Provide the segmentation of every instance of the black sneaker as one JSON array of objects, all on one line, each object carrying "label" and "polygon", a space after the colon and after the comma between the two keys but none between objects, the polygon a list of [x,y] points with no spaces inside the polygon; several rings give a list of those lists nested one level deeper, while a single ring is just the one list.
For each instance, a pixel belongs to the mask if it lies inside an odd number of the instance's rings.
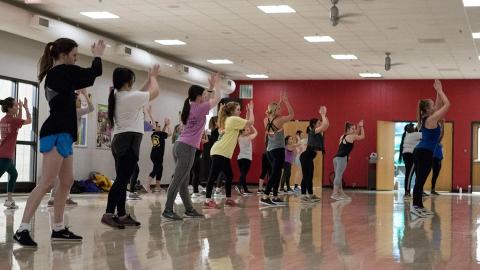
[{"label": "black sneaker", "polygon": [[265,206],[275,206],[277,205],[273,202],[272,201],[270,198],[265,198],[267,199],[262,198],[261,200],[260,198],[260,204],[264,205]]},{"label": "black sneaker", "polygon": [[432,195],[438,195],[436,196],[441,195],[439,193],[434,190],[432,191],[431,192]]},{"label": "black sneaker", "polygon": [[125,226],[139,226],[142,224],[133,218],[129,214],[124,217],[118,217],[118,223]]},{"label": "black sneaker", "polygon": [[286,202],[279,198],[275,198],[271,200],[274,204],[279,205],[286,205]]},{"label": "black sneaker", "polygon": [[431,195],[425,192],[423,192],[422,195],[424,197],[428,197]]},{"label": "black sneaker", "polygon": [[68,230],[70,229],[67,227],[65,227],[65,229],[58,231],[52,231],[52,233],[51,237],[52,241],[82,241],[83,237],[76,235],[72,232]]},{"label": "black sneaker", "polygon": [[169,212],[165,211],[162,213],[162,217],[167,218],[167,219],[176,221],[177,220],[183,220],[183,218],[179,216],[175,213],[173,212]]},{"label": "black sneaker", "polygon": [[37,243],[32,239],[28,230],[24,230],[20,232],[18,231],[14,234],[13,238],[16,242],[25,247],[37,248]]},{"label": "black sneaker", "polygon": [[102,215],[101,223],[102,223],[113,228],[120,229],[125,229],[125,225],[121,224],[119,221],[118,217],[112,214],[108,214],[106,213]]},{"label": "black sneaker", "polygon": [[197,212],[196,209],[191,209],[193,210],[187,211],[185,213],[185,217],[190,218],[204,218],[204,215]]},{"label": "black sneaker", "polygon": [[245,196],[252,196],[253,194],[253,192],[251,192],[247,190],[248,191],[244,191],[242,195]]}]

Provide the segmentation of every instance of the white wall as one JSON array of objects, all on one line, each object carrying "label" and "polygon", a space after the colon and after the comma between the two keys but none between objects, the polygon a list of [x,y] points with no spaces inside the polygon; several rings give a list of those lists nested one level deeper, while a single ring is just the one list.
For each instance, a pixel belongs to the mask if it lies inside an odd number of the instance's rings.
[{"label": "white wall", "polygon": [[[37,61],[43,52],[44,44],[28,39],[0,31],[0,75],[31,81],[36,81],[37,67]],[[115,174],[112,153],[108,150],[95,149],[96,137],[96,111],[89,115],[88,122],[88,148],[75,148],[74,159],[75,179],[85,179],[90,171],[99,171],[114,179]],[[151,103],[153,116],[163,122],[163,118],[169,117],[174,125],[178,120],[178,112],[181,108],[186,97],[189,84],[182,82],[160,77],[159,82],[161,92],[159,97]],[[94,104],[107,104],[109,89],[111,85],[111,75],[116,65],[103,61],[103,75],[95,81],[95,85],[88,90],[92,95]],[[153,167],[149,157],[151,147],[150,134],[146,133],[142,142],[139,165],[141,178],[146,178]],[[167,140],[164,162],[164,170],[162,182],[169,182],[174,166],[171,140]],[[39,95],[39,126],[43,123],[48,115],[48,105],[44,96],[44,89],[41,85]],[[137,78],[134,88],[140,86],[146,78],[146,72],[134,70]],[[89,66],[92,58],[81,55],[77,64],[81,66]],[[38,176],[41,176],[41,155],[38,154]]]}]

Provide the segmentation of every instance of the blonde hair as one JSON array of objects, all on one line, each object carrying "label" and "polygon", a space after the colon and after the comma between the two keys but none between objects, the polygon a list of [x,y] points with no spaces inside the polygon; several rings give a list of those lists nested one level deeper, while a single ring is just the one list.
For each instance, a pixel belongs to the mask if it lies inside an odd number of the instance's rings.
[{"label": "blonde hair", "polygon": [[240,106],[240,104],[236,102],[231,101],[230,103],[229,101],[226,105],[222,106],[219,112],[218,117],[218,121],[219,129],[221,130],[225,129],[225,122],[227,118],[227,117],[232,116],[237,106]]},{"label": "blonde hair", "polygon": [[273,102],[269,104],[267,108],[266,114],[267,116],[271,116],[275,115],[280,108],[278,103],[277,102]]}]

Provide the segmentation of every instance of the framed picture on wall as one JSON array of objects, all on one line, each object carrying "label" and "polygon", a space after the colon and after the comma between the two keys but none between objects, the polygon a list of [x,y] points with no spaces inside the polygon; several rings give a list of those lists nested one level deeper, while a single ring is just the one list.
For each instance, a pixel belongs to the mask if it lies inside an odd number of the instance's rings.
[{"label": "framed picture on wall", "polygon": [[108,106],[103,104],[98,104],[97,107],[97,131],[96,148],[103,149],[111,149],[112,129],[108,120]]},{"label": "framed picture on wall", "polygon": [[[81,116],[78,121],[78,138],[74,145],[76,147],[83,148],[87,148],[88,144],[87,145],[88,123],[88,114],[84,114],[86,115]],[[81,100],[81,109],[83,110],[87,109],[88,111],[88,104],[86,100],[82,99]],[[78,114],[78,109],[77,112]]]}]

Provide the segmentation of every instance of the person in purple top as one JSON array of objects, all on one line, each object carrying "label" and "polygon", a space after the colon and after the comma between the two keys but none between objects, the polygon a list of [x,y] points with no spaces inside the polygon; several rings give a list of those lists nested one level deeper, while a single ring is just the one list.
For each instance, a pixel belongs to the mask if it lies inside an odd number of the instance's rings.
[{"label": "person in purple top", "polygon": [[[282,177],[281,180],[280,189],[284,192],[293,192],[290,185],[291,169],[291,167],[293,163],[295,154],[294,152],[295,150],[298,146],[298,144],[294,144],[293,137],[288,135],[285,139],[286,148],[285,149],[285,160]],[[285,182],[286,184],[286,189],[285,186]]]},{"label": "person in purple top", "polygon": [[175,213],[173,208],[175,198],[179,192],[185,208],[185,217],[203,217],[203,215],[197,212],[194,208],[192,204],[188,189],[189,173],[193,165],[196,150],[199,149],[206,122],[206,117],[211,109],[218,105],[221,97],[220,92],[217,88],[221,77],[218,73],[211,76],[209,80],[210,87],[206,92],[202,86],[194,85],[189,88],[187,100],[186,98],[181,114],[181,121],[183,128],[178,140],[174,143],[173,153],[176,164],[174,175],[167,192],[167,200],[165,204],[165,208],[162,214],[163,217],[172,220],[183,220],[180,216]]}]

